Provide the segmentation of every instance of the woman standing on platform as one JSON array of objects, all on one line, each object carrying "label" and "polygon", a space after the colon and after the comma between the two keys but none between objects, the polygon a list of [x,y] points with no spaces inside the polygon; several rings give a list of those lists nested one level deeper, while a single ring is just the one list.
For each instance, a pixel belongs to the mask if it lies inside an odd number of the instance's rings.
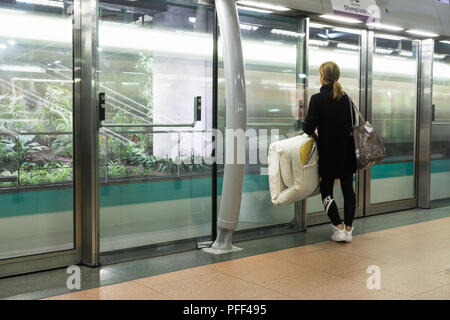
[{"label": "woman standing on platform", "polygon": [[[352,242],[353,223],[356,205],[356,199],[353,187],[353,176],[356,171],[356,161],[354,141],[351,135],[352,118],[349,98],[344,92],[339,82],[340,70],[336,63],[330,61],[323,63],[319,68],[321,86],[320,93],[314,94],[311,98],[304,128],[304,132],[315,137],[318,146],[319,160],[319,174],[321,178],[320,187],[323,205],[331,221],[333,232],[331,240]],[[339,179],[344,199],[344,226],[342,223],[336,203],[333,197],[333,188],[335,179]]]}]

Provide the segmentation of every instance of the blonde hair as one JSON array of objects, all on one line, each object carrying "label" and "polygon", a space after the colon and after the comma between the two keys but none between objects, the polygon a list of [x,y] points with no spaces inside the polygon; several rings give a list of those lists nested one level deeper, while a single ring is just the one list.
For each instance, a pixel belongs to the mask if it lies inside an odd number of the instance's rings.
[{"label": "blonde hair", "polygon": [[338,65],[334,62],[330,61],[327,62],[324,62],[319,68],[319,72],[325,81],[334,83],[333,84],[333,98],[337,100],[339,100],[343,97],[344,93],[344,92],[341,85],[338,81],[340,77],[340,69]]}]

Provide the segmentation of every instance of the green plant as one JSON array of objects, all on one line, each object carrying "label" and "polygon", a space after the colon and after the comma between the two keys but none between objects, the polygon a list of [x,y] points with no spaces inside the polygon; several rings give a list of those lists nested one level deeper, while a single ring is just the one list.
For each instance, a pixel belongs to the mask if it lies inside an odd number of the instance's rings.
[{"label": "green plant", "polygon": [[122,177],[127,176],[127,169],[125,165],[121,163],[112,162],[112,160],[108,165],[108,174],[109,176],[118,177]]},{"label": "green plant", "polygon": [[[17,174],[17,172],[13,172],[6,170],[0,172],[0,176],[5,177],[9,177],[13,176]],[[0,187],[12,187],[16,186],[16,183],[14,182],[1,182],[0,185]]]},{"label": "green plant", "polygon": [[72,132],[72,90],[64,88],[65,87],[54,85],[46,86],[45,97],[46,103],[40,106],[40,113],[41,119],[40,123],[46,131],[57,131]]},{"label": "green plant", "polygon": [[153,167],[158,171],[162,173],[171,174],[177,173],[179,168],[179,165],[170,158],[159,158],[161,159],[156,159],[153,163]]},{"label": "green plant", "polygon": [[156,156],[148,154],[144,149],[140,148],[133,143],[131,143],[126,146],[127,161],[129,161],[129,164],[139,165],[143,165],[144,167],[148,169],[153,167],[156,160]]},{"label": "green plant", "polygon": [[34,141],[36,136],[31,135],[29,136],[20,136],[17,140],[16,138],[4,139],[0,141],[0,145],[1,153],[5,155],[8,162],[4,167],[13,167],[19,164],[21,168],[26,169],[37,165],[34,161],[33,156],[45,150],[48,150],[48,148],[39,144],[39,143]]},{"label": "green plant", "polygon": [[68,182],[72,181],[72,167],[65,167],[59,164],[49,164],[46,168],[41,168],[35,167],[29,170],[21,172],[20,177],[20,181],[22,185],[31,185],[48,184],[52,184]]},{"label": "green plant", "polygon": [[190,156],[178,157],[175,159],[175,163],[179,164],[180,168],[180,171],[183,173],[205,171],[209,169],[209,167],[204,161],[202,157],[203,156],[195,155],[194,154]]},{"label": "green plant", "polygon": [[25,129],[29,126],[30,120],[34,118],[33,113],[26,106],[22,104],[23,97],[18,95],[2,95],[0,98],[0,113],[2,116],[4,126],[13,130],[20,130]]},{"label": "green plant", "polygon": [[72,137],[72,135],[62,135],[54,139],[51,143],[51,149],[52,147],[54,153],[66,158],[70,158],[70,160],[73,156]]},{"label": "green plant", "polygon": [[152,109],[153,105],[153,57],[144,55],[142,55],[139,60],[136,66],[137,70],[144,73],[146,75],[145,80],[146,78],[144,85],[142,89],[142,96],[145,100],[149,108]]}]

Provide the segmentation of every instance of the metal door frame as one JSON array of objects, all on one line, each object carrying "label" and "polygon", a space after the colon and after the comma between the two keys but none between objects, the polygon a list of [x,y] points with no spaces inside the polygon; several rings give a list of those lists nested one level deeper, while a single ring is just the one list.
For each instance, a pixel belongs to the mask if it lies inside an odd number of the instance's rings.
[{"label": "metal door frame", "polygon": [[[424,76],[421,80],[424,88],[423,90],[422,105],[420,116],[420,138],[423,143],[419,151],[419,167],[420,171],[419,180],[419,191],[418,208],[436,208],[450,205],[450,197],[431,200],[431,163],[432,149],[431,151],[433,126],[432,111],[432,106],[434,102],[433,91],[434,83],[433,83],[435,43],[434,39],[428,39],[423,41],[421,53],[422,53],[422,68],[424,71]],[[441,40],[448,40],[444,36]]]},{"label": "metal door frame", "polygon": [[72,132],[73,140],[73,200],[74,208],[73,212],[74,248],[66,250],[30,255],[0,260],[0,278],[10,276],[64,267],[81,263],[82,243],[82,189],[82,178],[81,176],[82,170],[81,158],[83,151],[80,138],[82,131],[80,114],[81,114],[82,105],[81,101],[82,97],[82,84],[81,80],[82,72],[81,68],[82,56],[81,47],[83,36],[81,20],[82,13],[82,9],[89,10],[84,7],[88,4],[97,0],[73,0],[72,29],[73,85],[73,105],[72,114],[73,128]]},{"label": "metal door frame", "polygon": [[418,162],[419,172],[417,182],[418,180],[418,185],[417,189],[418,193],[418,208],[430,208],[431,176],[431,149],[432,137],[431,133],[432,129],[432,108],[433,88],[432,81],[433,77],[434,47],[434,40],[430,39],[422,41],[420,46],[421,68],[421,73],[420,82],[422,87],[420,100],[421,106],[419,116],[420,128],[418,136],[419,141]]}]

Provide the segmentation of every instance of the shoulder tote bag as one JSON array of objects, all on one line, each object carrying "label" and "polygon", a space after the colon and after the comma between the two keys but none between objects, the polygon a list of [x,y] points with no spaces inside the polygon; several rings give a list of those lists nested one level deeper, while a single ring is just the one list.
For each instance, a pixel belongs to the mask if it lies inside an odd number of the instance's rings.
[{"label": "shoulder tote bag", "polygon": [[[352,122],[352,132],[355,144],[355,149],[357,164],[357,168],[360,170],[368,169],[377,162],[383,160],[386,156],[386,150],[384,145],[381,140],[377,135],[372,125],[367,121],[365,121],[349,96],[350,106],[350,111]],[[360,124],[358,126],[354,125],[352,108],[358,113],[361,120]]]}]

